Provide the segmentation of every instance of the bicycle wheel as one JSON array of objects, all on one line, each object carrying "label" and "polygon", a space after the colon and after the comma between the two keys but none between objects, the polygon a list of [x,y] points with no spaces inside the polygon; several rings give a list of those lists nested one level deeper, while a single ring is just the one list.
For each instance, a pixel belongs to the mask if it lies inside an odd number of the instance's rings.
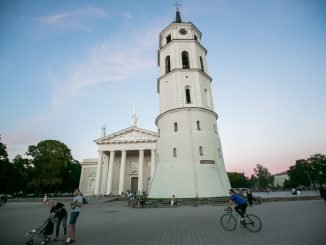
[{"label": "bicycle wheel", "polygon": [[257,232],[261,230],[262,226],[262,222],[260,220],[257,216],[252,214],[248,214],[246,217],[245,222],[245,227],[252,232]]},{"label": "bicycle wheel", "polygon": [[224,229],[228,231],[231,231],[235,229],[237,225],[236,219],[231,215],[229,214],[224,214],[221,218],[221,224]]}]

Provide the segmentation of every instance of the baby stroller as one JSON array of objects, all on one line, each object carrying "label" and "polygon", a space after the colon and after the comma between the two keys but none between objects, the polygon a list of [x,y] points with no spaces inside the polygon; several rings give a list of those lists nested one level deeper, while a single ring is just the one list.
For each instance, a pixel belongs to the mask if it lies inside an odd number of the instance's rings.
[{"label": "baby stroller", "polygon": [[54,225],[56,221],[56,213],[51,213],[49,216],[40,227],[36,228],[29,232],[25,234],[26,240],[25,244],[28,245],[32,245],[35,239],[40,239],[42,245],[48,244],[50,241],[49,235],[53,234],[54,226]]}]

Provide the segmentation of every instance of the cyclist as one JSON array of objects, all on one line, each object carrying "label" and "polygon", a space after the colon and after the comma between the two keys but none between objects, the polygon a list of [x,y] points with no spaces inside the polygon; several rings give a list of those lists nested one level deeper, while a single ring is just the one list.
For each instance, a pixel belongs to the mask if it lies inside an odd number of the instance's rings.
[{"label": "cyclist", "polygon": [[232,188],[231,190],[230,188],[229,193],[231,195],[230,199],[225,208],[225,210],[228,209],[234,202],[237,206],[233,209],[235,209],[237,213],[241,216],[241,220],[239,221],[243,221],[244,219],[244,214],[246,210],[247,206],[247,203],[245,199],[241,197],[237,194],[235,192]]}]

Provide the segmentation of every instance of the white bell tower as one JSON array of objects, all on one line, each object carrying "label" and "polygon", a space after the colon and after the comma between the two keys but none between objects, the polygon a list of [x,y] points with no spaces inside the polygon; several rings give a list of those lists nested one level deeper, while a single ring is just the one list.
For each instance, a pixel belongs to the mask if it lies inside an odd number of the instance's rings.
[{"label": "white bell tower", "polygon": [[160,34],[160,39],[158,55],[158,64],[160,68],[160,76],[157,81],[157,88],[160,98],[160,114],[156,119],[159,135],[157,145],[156,168],[149,193],[149,198],[170,198],[173,194],[178,198],[191,198],[227,196],[230,185],[228,177],[225,169],[220,139],[217,128],[217,115],[214,110],[211,88],[212,79],[208,74],[208,69],[206,59],[207,50],[201,45],[201,33],[192,22],[182,22],[178,7],[176,13],[176,20],[163,30]]}]

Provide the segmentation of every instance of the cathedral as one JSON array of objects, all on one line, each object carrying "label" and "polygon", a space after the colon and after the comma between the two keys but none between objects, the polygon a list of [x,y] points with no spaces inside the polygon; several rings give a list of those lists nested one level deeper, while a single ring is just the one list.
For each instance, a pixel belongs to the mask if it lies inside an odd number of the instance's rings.
[{"label": "cathedral", "polygon": [[160,113],[156,119],[157,133],[137,127],[137,116],[133,110],[131,127],[106,135],[105,128],[102,128],[102,137],[95,140],[99,154],[97,159],[83,159],[80,183],[81,191],[86,195],[93,194],[100,195],[107,194],[120,195],[128,191],[142,193],[147,191],[149,198],[169,198],[173,195],[179,198],[194,198],[227,196],[230,185],[224,163],[222,149],[217,126],[217,115],[214,110],[211,86],[212,79],[208,74],[208,68],[206,60],[207,51],[201,44],[201,38],[202,34],[192,22],[182,22],[180,12],[177,7],[175,20],[160,33],[158,56],[158,64],[160,72],[157,82],[157,90],[160,101]]}]

